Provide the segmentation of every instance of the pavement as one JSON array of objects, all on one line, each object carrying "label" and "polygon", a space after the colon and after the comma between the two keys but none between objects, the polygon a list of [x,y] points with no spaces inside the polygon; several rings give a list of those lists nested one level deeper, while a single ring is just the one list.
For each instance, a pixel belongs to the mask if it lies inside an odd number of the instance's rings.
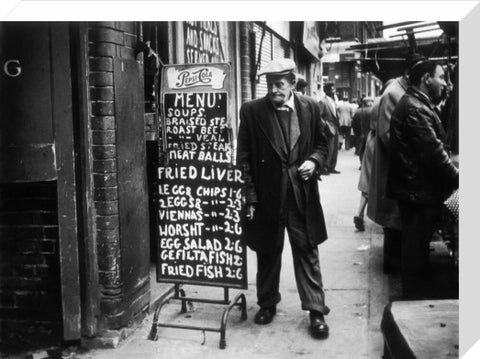
[{"label": "pavement", "polygon": [[[325,318],[330,327],[330,337],[324,340],[313,339],[308,332],[308,313],[301,310],[293,272],[290,246],[285,244],[281,283],[282,302],[277,307],[278,313],[270,325],[260,326],[253,323],[253,318],[257,310],[255,288],[256,256],[250,249],[247,254],[248,270],[248,291],[230,290],[232,299],[237,293],[244,292],[247,302],[247,320],[241,320],[239,310],[235,309],[230,312],[226,334],[226,349],[219,349],[220,333],[168,328],[158,328],[158,341],[147,340],[153,320],[152,313],[147,317],[139,328],[116,349],[91,350],[74,354],[76,358],[183,358],[306,358],[382,358],[383,341],[380,329],[381,314],[391,292],[391,278],[383,275],[381,268],[381,228],[367,220],[365,232],[356,232],[353,222],[360,198],[360,193],[357,189],[359,174],[359,161],[352,151],[340,150],[337,169],[342,173],[323,177],[319,187],[329,235],[329,239],[320,246],[320,260],[326,294],[326,301],[332,312]],[[160,322],[200,326],[219,327],[223,306],[195,303],[186,314],[180,314],[180,303],[173,301],[161,309]],[[205,298],[222,299],[223,289],[197,286],[183,286],[187,295]]]},{"label": "pavement", "polygon": [[[246,358],[250,359],[275,358],[279,359],[302,358],[383,358],[383,341],[380,324],[384,308],[391,298],[400,296],[399,275],[384,275],[382,271],[382,228],[365,218],[365,232],[357,232],[352,222],[360,200],[360,193],[357,188],[358,179],[360,174],[358,158],[352,150],[340,150],[337,168],[341,173],[322,177],[319,183],[321,200],[325,215],[329,239],[319,247],[321,267],[326,295],[326,303],[332,311],[325,318],[330,327],[330,337],[322,340],[311,338],[308,329],[308,313],[301,310],[293,272],[290,247],[286,240],[280,288],[282,300],[277,307],[277,314],[272,323],[262,326],[253,323],[253,318],[257,310],[255,290],[256,257],[254,253],[248,249],[248,290],[230,289],[230,298],[240,293],[245,293],[247,305],[247,320],[241,320],[240,310],[234,308],[230,313],[227,324],[225,349],[219,349],[220,333],[206,331],[165,328],[158,328],[158,339],[154,341],[148,339],[153,319],[153,312],[124,340],[114,349],[65,348],[60,355],[64,358],[94,359],[113,358],[143,359],[156,358]],[[179,301],[172,301],[162,308],[159,321],[165,323],[219,328],[224,306],[198,303],[189,306],[187,313],[181,314]],[[218,288],[184,285],[186,295],[202,298],[223,299],[223,289]],[[152,276],[152,293],[159,293],[166,288],[165,284],[156,283]],[[35,358],[43,358],[39,352]]]}]

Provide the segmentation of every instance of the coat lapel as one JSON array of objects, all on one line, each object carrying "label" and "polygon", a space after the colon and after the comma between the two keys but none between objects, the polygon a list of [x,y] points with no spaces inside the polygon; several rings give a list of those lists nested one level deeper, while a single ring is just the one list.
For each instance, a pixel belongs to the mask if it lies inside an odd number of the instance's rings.
[{"label": "coat lapel", "polygon": [[296,133],[292,138],[291,149],[293,149],[298,141],[301,139],[302,135],[308,133],[309,125],[309,118],[307,115],[308,112],[306,107],[306,103],[299,98],[300,97],[295,96],[295,102],[296,114],[298,119],[297,123],[297,127],[291,129],[292,133]]},{"label": "coat lapel", "polygon": [[328,98],[327,100],[326,98],[327,106],[330,112],[333,119],[335,119],[337,117],[336,110],[333,105]]},{"label": "coat lapel", "polygon": [[285,141],[279,124],[274,112],[275,111],[272,105],[266,96],[263,102],[262,114],[259,123],[260,128],[261,128],[271,145],[277,153],[281,158],[286,158],[287,154],[287,150]]}]

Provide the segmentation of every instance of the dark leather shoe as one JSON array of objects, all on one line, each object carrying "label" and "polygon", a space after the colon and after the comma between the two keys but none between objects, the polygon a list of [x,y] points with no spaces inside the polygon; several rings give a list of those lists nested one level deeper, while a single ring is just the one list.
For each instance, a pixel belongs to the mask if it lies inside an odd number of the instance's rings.
[{"label": "dark leather shoe", "polygon": [[364,231],[365,229],[364,222],[363,218],[356,216],[354,216],[354,222],[355,228],[359,231]]},{"label": "dark leather shoe", "polygon": [[334,174],[340,174],[341,172],[334,169],[329,171],[331,172],[329,173]]},{"label": "dark leather shoe", "polygon": [[270,306],[272,307],[260,308],[259,310],[256,314],[254,320],[255,324],[262,324],[260,325],[268,324],[272,321],[274,316],[276,313],[276,306]]},{"label": "dark leather shoe", "polygon": [[329,333],[329,328],[324,319],[324,317],[322,313],[316,312],[310,312],[310,328],[312,337],[319,339],[322,339],[328,337]]}]

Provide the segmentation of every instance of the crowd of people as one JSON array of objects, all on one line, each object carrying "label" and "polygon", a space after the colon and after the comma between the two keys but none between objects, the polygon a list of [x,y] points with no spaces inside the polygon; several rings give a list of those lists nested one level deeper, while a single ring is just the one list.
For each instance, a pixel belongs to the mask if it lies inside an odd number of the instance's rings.
[{"label": "crowd of people", "polygon": [[319,102],[305,94],[308,83],[302,79],[297,81],[295,63],[289,59],[276,59],[259,71],[259,76],[265,75],[268,91],[265,97],[244,103],[240,110],[240,124],[237,142],[237,161],[244,173],[244,199],[246,219],[243,223],[243,237],[249,247],[257,253],[256,287],[259,309],[255,317],[255,324],[269,324],[273,319],[281,296],[279,291],[280,273],[285,230],[288,231],[293,257],[295,276],[302,309],[310,312],[310,328],[313,337],[325,339],[330,331],[324,317],[330,312],[325,300],[317,246],[328,238],[319,192],[317,180],[322,176],[341,173],[336,169],[338,152],[343,146],[347,151],[353,147],[360,160],[360,173],[358,187],[361,194],[359,208],[353,217],[355,229],[365,231],[364,214],[384,228],[384,272],[401,271],[404,298],[422,298],[425,285],[430,242],[438,220],[442,204],[452,191],[458,188],[459,171],[450,157],[449,137],[454,142],[457,135],[445,131],[444,123],[453,129],[455,111],[448,105],[452,88],[441,65],[418,54],[410,54],[405,62],[405,70],[402,76],[388,81],[376,99],[363,97],[357,107],[348,102],[348,98],[337,99],[335,84],[327,83],[322,87],[325,95]]},{"label": "crowd of people", "polygon": [[454,124],[457,120],[449,105],[453,95],[453,88],[442,65],[419,54],[413,53],[406,58],[403,75],[387,82],[368,113],[370,128],[367,140],[366,150],[362,155],[362,165],[358,188],[362,194],[358,212],[354,219],[354,224],[358,230],[364,230],[364,213],[367,206],[367,216],[373,221],[383,227],[384,235],[383,245],[385,273],[400,272],[402,280],[402,293],[404,299],[416,299],[426,297],[425,291],[428,286],[428,272],[429,244],[440,223],[443,203],[447,198],[459,185],[459,172],[450,155],[457,150],[454,139],[459,137]]}]

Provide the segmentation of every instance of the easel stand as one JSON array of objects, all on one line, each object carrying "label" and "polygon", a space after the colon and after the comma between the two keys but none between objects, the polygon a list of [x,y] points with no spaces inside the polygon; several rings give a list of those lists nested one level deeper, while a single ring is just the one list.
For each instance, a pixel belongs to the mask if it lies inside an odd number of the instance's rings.
[{"label": "easel stand", "polygon": [[[163,327],[195,330],[216,332],[220,332],[220,340],[219,345],[220,349],[225,349],[226,345],[226,326],[229,313],[234,306],[240,307],[241,311],[241,320],[247,320],[246,303],[246,299],[243,293],[238,294],[233,300],[229,300],[229,287],[224,287],[224,300],[217,300],[197,298],[186,297],[184,290],[180,288],[180,286],[177,282],[169,291],[169,293],[161,303],[160,303],[155,312],[149,339],[156,341],[158,338],[157,327]],[[172,324],[158,323],[158,320],[162,307],[166,304],[170,302],[170,300],[181,300],[181,313],[187,313],[187,302],[196,302],[228,305],[224,310],[221,321],[220,328],[192,326]]]}]

